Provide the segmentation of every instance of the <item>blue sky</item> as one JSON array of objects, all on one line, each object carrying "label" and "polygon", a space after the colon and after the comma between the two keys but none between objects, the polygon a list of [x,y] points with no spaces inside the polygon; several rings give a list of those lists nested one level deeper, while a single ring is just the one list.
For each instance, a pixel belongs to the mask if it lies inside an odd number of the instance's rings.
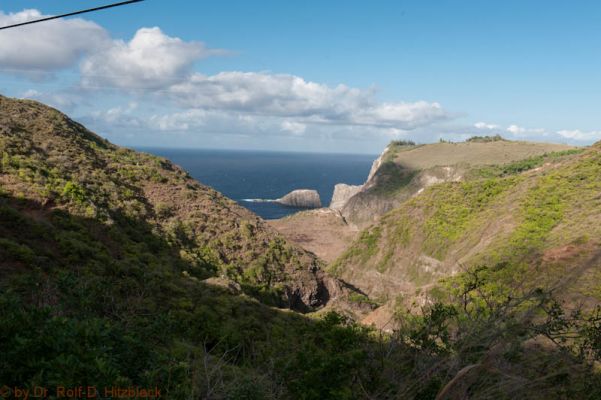
[{"label": "blue sky", "polygon": [[[0,32],[0,93],[14,97],[29,97],[54,105],[114,142],[130,146],[149,145],[166,146],[378,153],[389,140],[402,138],[428,143],[443,138],[458,141],[472,135],[499,134],[512,139],[588,144],[601,139],[599,100],[601,89],[601,3],[594,1],[565,2],[561,1],[316,1],[294,2],[270,1],[231,1],[205,2],[149,0],[129,6]],[[100,1],[55,1],[27,0],[0,4],[0,25],[107,3]]]}]

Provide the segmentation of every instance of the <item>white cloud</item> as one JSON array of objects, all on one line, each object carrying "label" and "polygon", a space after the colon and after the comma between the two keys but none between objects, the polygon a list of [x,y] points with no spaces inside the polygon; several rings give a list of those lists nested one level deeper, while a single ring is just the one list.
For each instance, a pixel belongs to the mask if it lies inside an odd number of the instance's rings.
[{"label": "white cloud", "polygon": [[506,130],[511,133],[517,136],[523,136],[538,135],[543,134],[545,133],[545,129],[539,128],[526,128],[513,124],[512,123]]},{"label": "white cloud", "polygon": [[169,114],[157,115],[151,116],[148,121],[148,124],[151,129],[156,129],[162,131],[185,131],[203,126],[207,113],[203,110],[186,110],[188,111]]},{"label": "white cloud", "polygon": [[135,102],[131,102],[126,105],[113,107],[105,111],[95,111],[91,113],[89,117],[84,119],[89,120],[96,124],[100,124],[104,127],[111,129],[115,127],[126,128],[130,129],[133,128],[143,128],[147,126],[145,119],[139,117],[134,113],[138,108],[138,104]]},{"label": "white cloud", "polygon": [[601,140],[601,131],[589,131],[587,132],[579,130],[561,130],[556,133],[565,138],[571,139],[579,141],[594,141]]},{"label": "white cloud", "polygon": [[50,92],[43,92],[33,89],[29,89],[21,93],[20,97],[39,101],[56,108],[64,112],[72,112],[76,106],[81,104],[86,101],[86,100],[77,93],[68,90],[64,91]]},{"label": "white cloud", "polygon": [[160,89],[186,79],[194,62],[210,55],[220,53],[220,51],[207,49],[202,42],[185,42],[179,38],[167,36],[157,27],[139,29],[131,40],[127,43],[121,40],[114,40],[111,45],[92,54],[82,62],[81,68],[82,80],[83,85],[87,87],[95,87],[107,85],[123,88],[141,88]]},{"label": "white cloud", "polygon": [[[0,35],[0,69],[5,71],[33,77],[42,76],[57,70],[73,66],[83,54],[96,49],[102,46],[109,41],[109,35],[103,28],[93,22],[76,18],[74,19],[59,19],[2,31]],[[40,11],[33,9],[29,9],[18,12],[6,14],[0,11],[0,26],[8,25],[46,17]]]},{"label": "white cloud", "polygon": [[35,99],[41,96],[43,94],[42,93],[34,89],[29,89],[22,93],[20,97],[27,99]]},{"label": "white cloud", "polygon": [[226,112],[218,110],[190,109],[185,111],[155,114],[146,119],[146,128],[150,130],[168,132],[187,132],[200,135],[209,133],[232,134],[250,133],[263,136],[278,135],[283,131],[297,135],[304,132],[303,125],[292,121],[282,121],[280,117],[256,116],[235,112]]},{"label": "white cloud", "polygon": [[499,125],[484,123],[486,122],[478,122],[474,124],[474,128],[475,127],[479,129],[485,129],[490,130],[499,129],[500,127]]},{"label": "white cloud", "polygon": [[525,132],[525,128],[515,125],[510,125],[507,129],[508,132],[515,134],[520,134]]},{"label": "white cloud", "polygon": [[395,128],[389,128],[384,130],[384,133],[389,136],[393,138],[395,138],[404,137],[407,133],[407,131]]},{"label": "white cloud", "polygon": [[301,123],[295,122],[294,121],[284,120],[281,124],[281,129],[285,131],[289,132],[293,134],[299,135],[305,132],[306,129],[306,125]]},{"label": "white cloud", "polygon": [[[306,133],[336,135],[344,133],[354,136],[374,137],[380,135],[397,136],[404,132],[453,119],[439,103],[422,101],[412,102],[379,102],[374,88],[360,89],[344,85],[330,86],[287,74],[230,71],[207,76],[193,71],[195,62],[205,57],[226,53],[221,50],[208,49],[202,42],[191,42],[167,35],[157,27],[139,29],[129,41],[112,39],[106,30],[92,22],[79,19],[67,19],[32,25],[21,30],[8,30],[9,36],[0,35],[0,68],[13,68],[22,72],[32,68],[46,73],[80,64],[81,86],[69,89],[74,93],[70,98],[67,89],[55,94],[32,91],[24,93],[24,97],[36,98],[62,108],[70,108],[77,104],[76,97],[89,99],[93,90],[108,87],[118,89],[117,95],[131,95],[134,89],[144,89],[145,98],[157,93],[158,105],[171,110],[170,114],[128,107],[116,107],[88,114],[88,118],[96,124],[165,131],[187,131],[200,128],[229,133],[246,130],[258,134],[286,133],[299,136]],[[25,10],[15,14],[0,14],[0,21],[5,24],[25,21],[43,16],[38,10]],[[172,110],[175,104],[180,110]]]},{"label": "white cloud", "polygon": [[449,114],[438,104],[422,101],[411,103],[377,103],[374,90],[362,90],[342,85],[331,87],[314,82],[306,81],[300,77],[292,75],[234,71],[208,76],[196,73],[186,81],[172,86],[170,90],[173,97],[184,107],[232,111],[273,117],[296,118],[299,123],[317,123],[390,127],[402,129],[410,129],[450,118]]}]

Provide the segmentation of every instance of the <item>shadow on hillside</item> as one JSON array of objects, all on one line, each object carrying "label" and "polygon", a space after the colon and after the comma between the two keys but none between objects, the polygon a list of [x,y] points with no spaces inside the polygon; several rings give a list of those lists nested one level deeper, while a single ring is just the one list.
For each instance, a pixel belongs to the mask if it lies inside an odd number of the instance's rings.
[{"label": "shadow on hillside", "polygon": [[[0,341],[0,382],[13,387],[55,387],[59,385],[109,387],[159,387],[166,398],[183,399],[195,398],[212,399],[239,398],[268,399],[433,398],[463,367],[494,354],[500,361],[492,360],[490,370],[483,368],[451,389],[459,396],[470,394],[471,398],[486,398],[485,393],[527,395],[561,390],[568,394],[597,393],[586,388],[588,372],[569,357],[543,348],[528,349],[525,353],[509,347],[510,355],[498,352],[501,334],[459,349],[467,352],[455,354],[438,341],[450,339],[436,330],[441,322],[433,318],[418,329],[388,337],[347,322],[335,313],[318,320],[268,307],[249,297],[233,295],[226,289],[205,284],[201,280],[212,273],[212,265],[190,263],[146,222],[115,212],[111,224],[81,217],[31,201],[4,196],[0,200]],[[510,386],[517,375],[495,372],[494,368],[515,368],[526,377]]]},{"label": "shadow on hillside", "polygon": [[[130,218],[117,211],[111,215],[113,222],[109,224],[82,217],[29,200],[4,195],[0,200],[0,320],[3,327],[0,337],[3,353],[0,357],[0,382],[9,386],[95,385],[99,387],[138,385],[159,386],[169,393],[169,398],[228,398],[235,389],[242,393],[262,393],[258,398],[272,398],[274,393],[301,391],[319,376],[328,377],[318,393],[352,384],[352,377],[364,368],[357,353],[362,347],[376,345],[365,330],[346,327],[343,319],[333,314],[322,320],[315,320],[295,313],[276,310],[244,295],[234,295],[226,288],[205,284],[202,280],[214,272],[214,266],[191,263],[180,256],[178,249],[156,233],[146,221]],[[295,386],[284,388],[294,375]]]}]

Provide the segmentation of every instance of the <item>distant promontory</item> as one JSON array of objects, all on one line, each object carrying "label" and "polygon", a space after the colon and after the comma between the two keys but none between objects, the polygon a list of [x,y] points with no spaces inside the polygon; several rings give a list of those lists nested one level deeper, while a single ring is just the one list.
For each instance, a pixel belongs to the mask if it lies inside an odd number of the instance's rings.
[{"label": "distant promontory", "polygon": [[316,190],[308,189],[297,189],[274,201],[280,204],[288,206],[306,208],[321,208],[321,202],[319,194]]}]

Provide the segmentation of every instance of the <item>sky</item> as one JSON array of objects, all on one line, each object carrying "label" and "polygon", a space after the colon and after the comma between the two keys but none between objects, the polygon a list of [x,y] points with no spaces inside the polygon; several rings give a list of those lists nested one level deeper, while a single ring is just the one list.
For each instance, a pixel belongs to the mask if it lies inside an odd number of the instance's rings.
[{"label": "sky", "polygon": [[[470,1],[466,0],[362,1],[218,1],[148,0],[139,3],[69,18],[0,31],[0,95],[34,99],[49,104],[117,144],[134,147],[145,146],[356,153],[378,154],[390,140],[404,139],[424,143],[446,140],[459,141],[475,135],[499,135],[511,139],[588,145],[601,139],[601,1]],[[23,0],[0,3],[0,26],[106,4],[111,1]]]}]

